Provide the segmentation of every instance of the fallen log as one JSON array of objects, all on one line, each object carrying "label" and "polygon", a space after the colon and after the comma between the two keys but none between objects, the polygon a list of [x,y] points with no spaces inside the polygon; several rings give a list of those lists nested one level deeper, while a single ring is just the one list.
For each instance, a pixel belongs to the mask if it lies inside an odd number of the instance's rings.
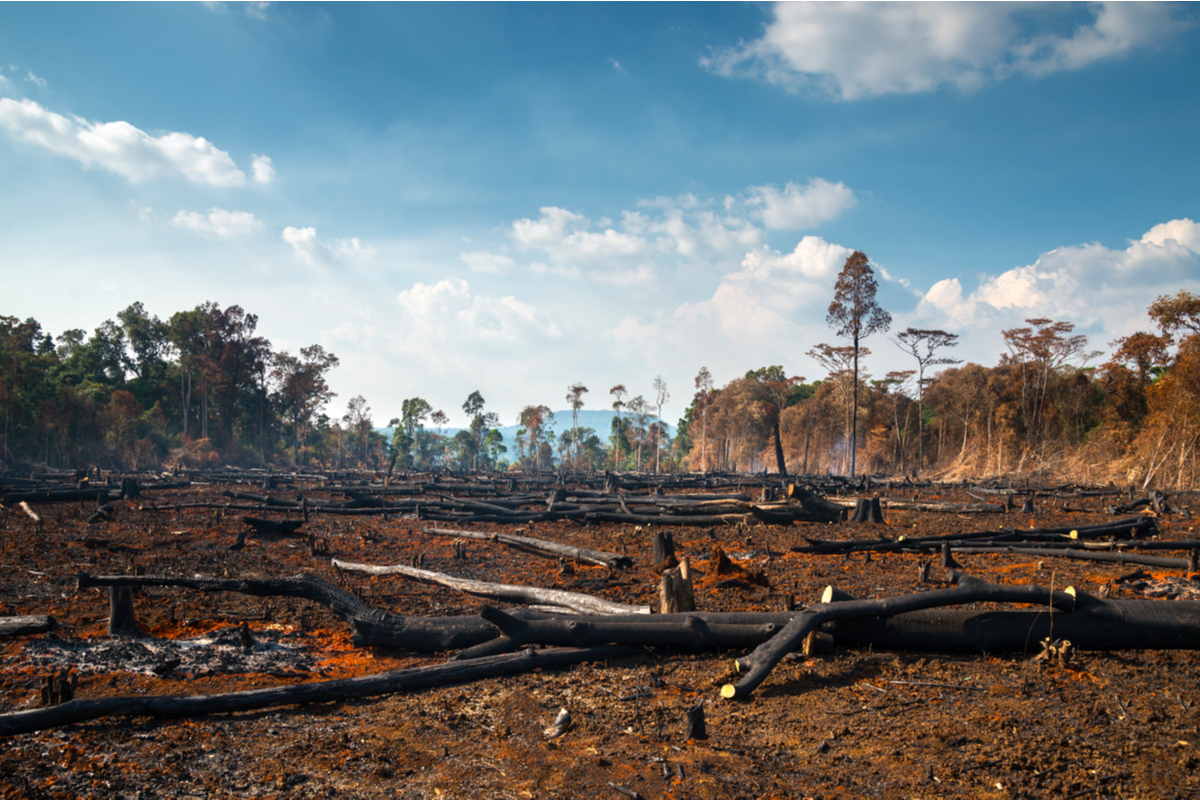
[{"label": "fallen log", "polygon": [[663,646],[691,650],[721,649],[752,646],[765,640],[781,630],[783,623],[771,620],[753,623],[708,622],[703,615],[691,613],[652,615],[638,621],[612,620],[596,616],[584,619],[562,618],[521,619],[491,607],[484,607],[480,612],[481,617],[491,623],[516,646],[531,643],[579,646],[617,642],[629,645]]},{"label": "fallen log", "polygon": [[560,543],[508,533],[471,531],[459,529],[425,528],[424,532],[429,534],[485,540],[507,545],[523,550],[568,557],[580,562],[594,564],[611,568],[627,568],[633,565],[632,559],[625,555],[577,547]]},{"label": "fallen log", "polygon": [[1086,526],[1028,529],[1013,528],[1002,530],[910,537],[901,536],[894,539],[851,540],[839,541],[806,537],[809,547],[791,547],[792,552],[829,554],[841,554],[866,550],[881,552],[918,549],[927,545],[940,545],[947,542],[954,546],[961,544],[1009,544],[1019,540],[1030,541],[1040,539],[1052,541],[1062,541],[1066,538],[1079,541],[1106,536],[1122,538],[1134,538],[1154,535],[1158,530],[1155,518],[1143,516]]},{"label": "fallen log", "polygon": [[135,695],[86,700],[74,700],[44,708],[0,714],[0,736],[12,736],[111,716],[190,717],[221,713],[232,713],[285,705],[338,701],[449,685],[543,669],[559,668],[587,661],[611,659],[635,654],[636,650],[617,646],[579,649],[528,650],[476,659],[395,670],[374,675],[211,695]]},{"label": "fallen log", "polygon": [[382,566],[357,563],[332,559],[333,566],[341,570],[376,575],[398,575],[424,582],[445,586],[471,595],[522,603],[530,603],[557,607],[577,613],[601,614],[650,613],[649,606],[635,606],[613,602],[585,594],[547,588],[485,582],[457,577],[429,570],[401,565]]},{"label": "fallen log", "polygon": [[1193,562],[1190,559],[1143,555],[1125,551],[1117,552],[1100,551],[1066,547],[1058,548],[1045,548],[1009,545],[1011,546],[971,546],[950,548],[955,552],[967,554],[974,553],[1009,553],[1032,556],[1064,558],[1068,559],[1162,567],[1172,569],[1189,569]]},{"label": "fallen log", "polygon": [[720,695],[727,699],[747,699],[787,653],[800,647],[805,637],[828,621],[866,616],[889,617],[909,611],[977,602],[1012,602],[1048,604],[1061,611],[1073,611],[1077,601],[1076,595],[1065,591],[1053,592],[1039,587],[990,584],[977,579],[963,577],[954,588],[873,600],[852,600],[817,604],[800,612],[780,631],[749,654],[737,660],[737,668],[746,673],[738,682],[724,685]]},{"label": "fallen log", "polygon": [[56,624],[54,618],[48,615],[26,615],[22,616],[10,616],[0,617],[0,637],[17,636],[44,632],[53,628]]},{"label": "fallen log", "polygon": [[[329,608],[335,615],[349,623],[355,632],[354,641],[357,645],[421,652],[435,652],[473,646],[495,637],[495,628],[476,616],[409,617],[369,606],[356,596],[315,576],[305,575],[284,578],[230,579],[191,577],[117,575],[94,576],[83,573],[78,576],[79,588],[123,586],[138,588],[161,587],[184,588],[202,591],[230,591],[260,597],[280,596],[306,599]],[[528,613],[518,609],[515,614]]]}]

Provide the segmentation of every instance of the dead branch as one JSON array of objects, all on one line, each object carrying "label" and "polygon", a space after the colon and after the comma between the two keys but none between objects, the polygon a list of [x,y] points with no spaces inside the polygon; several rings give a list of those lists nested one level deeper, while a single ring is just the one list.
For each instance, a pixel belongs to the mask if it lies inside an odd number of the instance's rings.
[{"label": "dead branch", "polygon": [[541,669],[559,668],[587,661],[621,657],[635,652],[627,648],[601,647],[582,649],[529,650],[477,659],[396,670],[375,675],[211,695],[135,695],[86,700],[75,700],[44,708],[0,714],[0,736],[12,736],[112,716],[191,717],[211,714],[240,712],[285,705],[336,701],[437,687]]},{"label": "dead branch", "polygon": [[640,613],[650,614],[649,606],[633,606],[609,601],[589,595],[561,590],[538,587],[493,583],[461,578],[433,571],[401,565],[380,566],[331,559],[333,566],[342,570],[375,575],[397,575],[429,583],[445,586],[471,595],[522,603],[529,603],[553,606],[577,613],[608,614]]}]

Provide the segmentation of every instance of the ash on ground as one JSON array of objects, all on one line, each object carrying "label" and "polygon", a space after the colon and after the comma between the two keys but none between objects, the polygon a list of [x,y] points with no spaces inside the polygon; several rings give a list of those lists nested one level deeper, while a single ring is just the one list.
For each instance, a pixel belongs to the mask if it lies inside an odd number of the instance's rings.
[{"label": "ash on ground", "polygon": [[148,637],[115,637],[103,639],[61,639],[53,636],[31,641],[25,653],[37,666],[58,669],[74,669],[80,672],[128,671],[165,677],[190,678],[222,674],[265,673],[288,677],[305,675],[313,669],[314,659],[302,646],[281,642],[288,635],[272,630],[245,631],[239,627],[228,627],[199,638],[174,640]]}]

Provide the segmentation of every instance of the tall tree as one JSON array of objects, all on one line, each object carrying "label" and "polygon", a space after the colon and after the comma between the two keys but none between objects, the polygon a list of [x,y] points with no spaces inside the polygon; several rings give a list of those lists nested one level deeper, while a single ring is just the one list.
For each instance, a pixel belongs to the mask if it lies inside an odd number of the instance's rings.
[{"label": "tall tree", "polygon": [[761,426],[769,430],[773,446],[777,469],[780,475],[788,475],[782,446],[781,413],[791,400],[793,388],[804,380],[800,377],[788,377],[781,365],[772,365],[747,372],[741,385],[743,394],[742,403],[753,419]]},{"label": "tall tree", "polygon": [[914,357],[917,364],[917,408],[918,422],[917,445],[917,467],[918,471],[924,467],[924,390],[926,386],[926,369],[932,366],[958,364],[959,360],[936,356],[937,351],[957,345],[959,336],[939,329],[921,329],[909,327],[898,335],[896,345]]},{"label": "tall tree", "polygon": [[876,332],[886,331],[891,325],[891,315],[876,303],[877,282],[867,256],[860,251],[855,251],[847,259],[835,283],[834,297],[829,306],[826,319],[837,335],[850,338],[854,352],[853,375],[853,390],[850,449],[850,477],[854,476],[856,471],[857,425],[859,390],[859,353],[862,340]]},{"label": "tall tree", "polygon": [[707,366],[702,366],[694,379],[694,387],[696,391],[693,401],[693,406],[699,411],[701,418],[701,470],[707,472],[708,468],[707,453],[707,413],[714,385],[713,377]]},{"label": "tall tree", "polygon": [[528,444],[528,451],[535,470],[541,468],[542,445],[546,420],[553,413],[547,405],[528,405],[523,408],[518,417],[518,423],[525,432]]},{"label": "tall tree", "polygon": [[319,345],[315,344],[301,349],[297,358],[284,351],[274,355],[271,376],[275,384],[275,402],[285,416],[292,429],[293,447],[293,460],[298,462],[301,447],[307,435],[314,417],[335,394],[329,387],[326,376],[329,371],[338,365],[339,361],[335,355],[326,351]]},{"label": "tall tree", "polygon": [[365,397],[361,395],[356,395],[347,403],[347,410],[342,419],[356,447],[356,454],[364,464],[368,463],[369,453],[373,424],[370,407]]},{"label": "tall tree", "polygon": [[572,436],[570,440],[574,456],[578,456],[578,448],[577,435],[575,432],[578,428],[578,412],[584,406],[583,395],[588,392],[588,388],[580,382],[569,385],[565,399],[572,411]]},{"label": "tall tree", "polygon": [[1148,309],[1149,316],[1159,325],[1164,334],[1173,335],[1180,331],[1186,331],[1192,334],[1200,334],[1200,296],[1182,290],[1173,296],[1159,296]]},{"label": "tall tree", "polygon": [[[656,414],[658,423],[662,423],[662,408],[666,401],[669,400],[670,396],[667,386],[661,375],[657,375],[653,382],[653,387],[655,392]],[[655,441],[655,473],[659,472],[660,468],[660,453],[662,448],[659,445],[659,436],[656,432]],[[660,424],[658,431],[660,432],[665,431],[665,428]]]},{"label": "tall tree", "polygon": [[625,406],[624,397],[628,393],[624,384],[617,384],[610,388],[609,393],[613,397],[612,408],[617,413],[612,427],[613,437],[613,446],[612,450],[613,466],[617,467],[617,460],[622,450],[619,444],[624,439],[624,431],[622,421],[622,410]]}]

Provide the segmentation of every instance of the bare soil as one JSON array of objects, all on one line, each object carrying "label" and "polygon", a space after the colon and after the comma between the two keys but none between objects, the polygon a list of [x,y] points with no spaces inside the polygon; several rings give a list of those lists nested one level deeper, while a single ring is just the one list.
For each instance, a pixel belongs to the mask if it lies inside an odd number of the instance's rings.
[{"label": "bare soil", "polygon": [[[685,654],[647,650],[634,658],[367,700],[183,720],[111,719],[0,740],[0,798],[157,797],[622,798],[618,786],[647,798],[1052,797],[1170,798],[1200,795],[1200,651],[1079,652],[1068,667],[1031,663],[1028,655],[941,655],[844,650],[785,660],[749,702],[722,701],[717,688],[730,677],[735,653]],[[0,512],[0,615],[50,613],[61,622],[54,634],[0,640],[0,712],[36,707],[52,646],[77,649],[104,645],[108,604],[104,591],[75,589],[77,572],[224,576],[318,574],[385,608],[410,615],[472,613],[481,603],[442,588],[337,572],[300,539],[249,540],[243,550],[228,549],[243,526],[237,513],[138,511],[136,501],[121,501],[114,523],[88,525],[90,509],[74,502],[42,506],[44,533],[16,511]],[[153,638],[231,642],[229,629],[245,623],[261,645],[283,648],[278,659],[254,662],[230,656],[215,667],[184,663],[164,674],[95,653],[76,661],[77,698],[139,693],[203,694],[373,673],[404,666],[437,663],[445,657],[368,651],[351,644],[348,627],[326,609],[301,600],[156,589],[135,596],[137,618]],[[875,538],[880,526],[847,524],[674,529],[678,549],[701,573],[696,601],[703,610],[779,610],[786,596],[813,602],[828,583],[862,598],[916,592],[921,555],[804,555],[787,552],[805,538]],[[465,561],[453,559],[454,540],[423,535],[415,519],[316,516],[303,530],[327,537],[334,557],[379,564],[408,563],[420,553],[427,568],[480,579],[574,589],[629,603],[653,604],[657,583],[648,531],[621,524],[538,523],[524,528],[531,535],[632,555],[637,566],[625,572],[582,566],[563,572],[558,563],[472,539]],[[956,556],[969,573],[995,581],[1133,594],[1141,583],[1120,579],[1135,567],[995,554]],[[1037,514],[960,515],[889,511],[887,533],[921,535],[1010,527],[1089,524],[1110,519],[1100,498],[1070,502],[1095,511],[1066,513],[1044,499]],[[766,587],[707,574],[714,544],[769,581]],[[685,741],[685,709],[704,698],[709,739]],[[1195,526],[1189,515],[1161,519],[1162,538],[1193,537]],[[216,499],[220,486],[157,493],[152,501]],[[542,732],[564,706],[575,722],[565,735],[548,740]],[[971,501],[963,495],[925,493],[922,500]],[[1181,572],[1161,571],[1149,578],[1181,577]]]}]

